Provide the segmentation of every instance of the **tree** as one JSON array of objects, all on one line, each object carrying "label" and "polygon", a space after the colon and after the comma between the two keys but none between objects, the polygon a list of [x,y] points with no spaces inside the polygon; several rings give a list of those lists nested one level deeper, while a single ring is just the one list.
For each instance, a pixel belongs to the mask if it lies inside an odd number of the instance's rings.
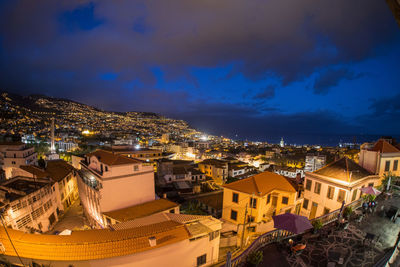
[{"label": "tree", "polygon": [[263,260],[263,252],[261,251],[255,251],[251,253],[250,253],[247,259],[247,262],[252,266],[258,266]]}]

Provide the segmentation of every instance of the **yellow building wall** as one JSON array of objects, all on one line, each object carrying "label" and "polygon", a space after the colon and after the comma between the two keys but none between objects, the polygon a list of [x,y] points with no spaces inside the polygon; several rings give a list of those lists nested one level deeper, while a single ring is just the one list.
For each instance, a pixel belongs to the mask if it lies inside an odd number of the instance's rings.
[{"label": "yellow building wall", "polygon": [[[399,176],[400,176],[400,154],[399,156],[395,156],[387,157],[381,155],[379,162],[379,173],[378,173],[381,178],[383,178],[386,173],[389,173],[385,171],[385,167],[386,161],[390,161],[390,167],[389,171],[392,175]],[[396,171],[393,170],[395,160],[399,161],[398,162],[398,166]]]},{"label": "yellow building wall", "polygon": [[[341,208],[342,201],[338,201],[339,190],[345,190],[345,203],[347,204],[351,203],[354,191],[358,191],[355,200],[359,199],[361,195],[359,188],[368,186],[368,184],[373,183],[375,188],[381,182],[377,179],[371,178],[366,180],[361,183],[358,183],[349,189],[345,188],[344,186],[336,185],[333,183],[324,182],[323,180],[312,177],[306,175],[305,182],[305,186],[307,180],[312,180],[311,190],[307,190],[305,187],[304,195],[304,199],[308,201],[308,205],[306,211],[302,208],[306,215],[306,216],[310,216],[311,214],[312,203],[314,202],[318,204],[315,218],[324,215],[325,208],[331,212]],[[328,190],[329,186],[333,186],[334,190],[333,198],[331,199],[328,198]],[[320,194],[315,193],[315,186],[316,182],[321,183],[321,187]]]},{"label": "yellow building wall", "polygon": [[[272,213],[274,209],[272,207],[272,195],[277,196],[276,214],[284,213],[287,209],[291,208],[291,213],[294,213],[295,211],[296,196],[297,192],[289,192],[278,190],[274,190],[270,193],[271,197],[270,201],[267,205],[267,200],[268,194],[262,197],[254,196],[255,199],[257,199],[257,203],[256,208],[250,208],[250,199],[253,195],[225,188],[224,187],[223,202],[223,209],[222,218],[227,221],[237,224],[243,224],[245,220],[244,215],[245,217],[246,204],[247,206],[247,216],[253,216],[256,223],[263,221],[267,221],[271,220]],[[231,219],[231,210],[237,211],[237,221]],[[237,193],[239,197],[238,198],[238,203],[232,202],[233,193]],[[287,196],[288,200],[288,204],[282,204],[282,198]]]}]

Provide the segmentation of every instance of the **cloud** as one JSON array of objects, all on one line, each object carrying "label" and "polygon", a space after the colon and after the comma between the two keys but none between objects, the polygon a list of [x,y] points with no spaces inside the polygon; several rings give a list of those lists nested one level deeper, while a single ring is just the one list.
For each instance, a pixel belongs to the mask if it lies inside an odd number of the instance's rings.
[{"label": "cloud", "polygon": [[365,75],[361,73],[357,74],[347,69],[342,68],[340,69],[330,69],[320,74],[316,79],[313,88],[315,94],[327,94],[331,88],[337,86],[341,81],[346,80],[352,80],[357,79]]},{"label": "cloud", "polygon": [[272,99],[275,95],[275,86],[271,85],[270,85],[261,92],[254,96],[254,99]]}]

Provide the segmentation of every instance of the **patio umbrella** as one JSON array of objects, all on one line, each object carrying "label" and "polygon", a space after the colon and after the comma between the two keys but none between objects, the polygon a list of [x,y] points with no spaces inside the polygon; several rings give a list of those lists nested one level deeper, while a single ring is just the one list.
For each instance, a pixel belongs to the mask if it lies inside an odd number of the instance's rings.
[{"label": "patio umbrella", "polygon": [[275,216],[272,216],[274,221],[274,228],[280,229],[282,230],[286,230],[295,234],[298,234],[303,232],[314,227],[312,225],[310,222],[307,217],[294,214],[290,213],[286,213],[284,214],[279,215]]},{"label": "patio umbrella", "polygon": [[381,192],[373,187],[371,186],[363,188],[360,189],[363,193],[373,195],[379,195]]}]

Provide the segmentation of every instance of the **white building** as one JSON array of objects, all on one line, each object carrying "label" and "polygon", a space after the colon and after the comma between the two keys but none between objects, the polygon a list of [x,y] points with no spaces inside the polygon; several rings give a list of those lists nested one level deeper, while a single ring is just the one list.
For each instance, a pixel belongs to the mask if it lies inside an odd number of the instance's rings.
[{"label": "white building", "polygon": [[305,172],[313,172],[321,168],[326,165],[326,156],[324,155],[307,155],[305,161],[304,173]]},{"label": "white building", "polygon": [[27,147],[25,143],[19,142],[5,142],[0,144],[0,164],[3,168],[7,179],[11,178],[13,169],[20,167],[22,165],[33,165],[37,163],[37,153],[35,152],[33,147]]},{"label": "white building", "polygon": [[102,150],[98,150],[85,156],[85,160],[81,162],[81,169],[78,176],[78,185],[81,202],[84,208],[84,212],[93,225],[102,226],[106,224],[103,218],[103,212],[107,212],[121,209],[155,200],[154,177],[153,165],[145,163],[140,160],[120,155],[117,155],[109,151]]},{"label": "white building", "polygon": [[57,185],[47,178],[33,178],[18,176],[5,181],[0,186],[0,201],[6,209],[3,215],[6,223],[9,227],[27,232],[44,232],[49,231],[58,219],[58,212],[61,205],[58,199],[58,190]]}]

